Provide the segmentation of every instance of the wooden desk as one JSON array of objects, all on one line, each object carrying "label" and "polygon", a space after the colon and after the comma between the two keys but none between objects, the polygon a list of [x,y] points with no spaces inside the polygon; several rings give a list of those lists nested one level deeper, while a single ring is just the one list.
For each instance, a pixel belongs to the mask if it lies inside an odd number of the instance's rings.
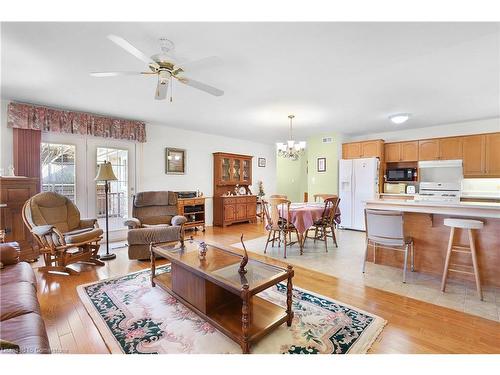
[{"label": "wooden desk", "polygon": [[[285,322],[290,326],[293,318],[292,305],[292,280],[294,273],[290,265],[287,269],[251,259],[246,266],[247,273],[241,276],[238,272],[242,256],[219,246],[209,245],[205,259],[200,259],[197,242],[187,241],[184,247],[174,247],[170,245],[152,245],[151,250],[151,282],[153,287],[158,285],[179,299],[187,306],[241,346],[243,353],[249,353],[251,343],[256,342],[277,327]],[[287,305],[286,309],[255,295],[287,279]],[[155,275],[156,263],[156,255],[165,258],[171,262],[171,272]]]}]

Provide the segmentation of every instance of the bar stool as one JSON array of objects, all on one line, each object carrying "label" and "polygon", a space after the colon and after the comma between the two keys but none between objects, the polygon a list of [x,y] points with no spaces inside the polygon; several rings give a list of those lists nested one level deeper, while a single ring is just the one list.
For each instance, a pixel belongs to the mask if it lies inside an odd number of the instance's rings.
[{"label": "bar stool", "polygon": [[[448,272],[455,272],[465,274],[474,275],[478,294],[481,300],[483,300],[482,291],[480,281],[479,269],[477,260],[476,249],[473,237],[473,229],[482,229],[484,225],[482,221],[456,218],[448,218],[444,220],[444,225],[451,228],[445,263],[442,280],[441,291],[444,292],[445,290]],[[452,252],[470,254],[472,258],[473,267],[473,272],[472,272],[450,267],[465,267],[462,265],[450,264],[450,260]],[[469,241],[469,246],[463,246],[453,245],[454,237],[456,228],[467,229]]]}]

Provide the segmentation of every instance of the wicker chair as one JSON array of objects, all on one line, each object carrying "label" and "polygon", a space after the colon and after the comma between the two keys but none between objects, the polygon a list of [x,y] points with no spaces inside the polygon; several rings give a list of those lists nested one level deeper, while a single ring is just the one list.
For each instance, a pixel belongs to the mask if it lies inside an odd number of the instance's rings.
[{"label": "wicker chair", "polygon": [[67,197],[53,192],[42,192],[29,199],[24,205],[22,215],[25,224],[33,235],[39,246],[46,265],[38,269],[43,272],[55,272],[69,274],[78,274],[79,272],[66,266],[73,263],[84,262],[99,265],[105,265],[102,261],[98,260],[98,252],[103,233],[102,229],[98,228],[97,219],[81,219],[79,210]]}]

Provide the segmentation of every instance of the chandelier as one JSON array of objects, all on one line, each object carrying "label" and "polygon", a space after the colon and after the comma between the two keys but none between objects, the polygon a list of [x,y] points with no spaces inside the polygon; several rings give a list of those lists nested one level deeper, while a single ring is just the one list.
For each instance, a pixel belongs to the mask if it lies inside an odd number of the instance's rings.
[{"label": "chandelier", "polygon": [[292,130],[292,121],[295,116],[293,115],[289,115],[290,122],[289,139],[286,143],[276,143],[279,156],[293,160],[298,160],[300,156],[304,151],[306,147],[306,142],[304,141],[297,142],[293,139]]}]

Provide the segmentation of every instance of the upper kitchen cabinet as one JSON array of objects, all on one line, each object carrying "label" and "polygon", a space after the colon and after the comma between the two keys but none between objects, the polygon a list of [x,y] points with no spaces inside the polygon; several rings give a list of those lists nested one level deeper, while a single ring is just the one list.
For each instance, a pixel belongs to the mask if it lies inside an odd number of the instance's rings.
[{"label": "upper kitchen cabinet", "polygon": [[447,138],[443,138],[439,139],[439,159],[444,160],[453,160],[462,159],[463,151],[462,146],[463,148],[463,141],[462,137],[451,137]]},{"label": "upper kitchen cabinet", "polygon": [[361,142],[361,157],[364,158],[374,157],[378,157],[382,160],[383,152],[383,148],[384,142],[381,140],[375,140],[371,141]]},{"label": "upper kitchen cabinet", "polygon": [[345,159],[368,158],[371,157],[379,157],[382,161],[383,157],[383,147],[384,143],[383,140],[370,140],[368,141],[345,143],[342,146],[342,158]]},{"label": "upper kitchen cabinet", "polygon": [[361,156],[361,143],[359,142],[356,142],[352,143],[345,143],[342,145],[342,149],[343,159],[351,159],[360,158]]},{"label": "upper kitchen cabinet", "polygon": [[385,161],[388,162],[399,162],[400,160],[400,143],[386,143],[384,147]]},{"label": "upper kitchen cabinet", "polygon": [[423,161],[426,160],[449,160],[462,159],[462,137],[451,137],[449,138],[442,138],[419,140],[419,144],[418,159]]},{"label": "upper kitchen cabinet", "polygon": [[485,167],[485,145],[486,137],[483,135],[476,135],[470,136],[462,137],[463,147],[463,169],[464,177],[480,177],[484,175]]},{"label": "upper kitchen cabinet", "polygon": [[385,162],[412,162],[418,160],[418,141],[411,141],[409,142],[403,142],[389,143],[385,144]]},{"label": "upper kitchen cabinet", "polygon": [[419,160],[438,160],[440,156],[440,146],[439,139],[427,139],[418,141],[419,151],[418,149]]},{"label": "upper kitchen cabinet", "polygon": [[492,177],[500,177],[500,133],[494,133],[485,135],[485,175]]}]

